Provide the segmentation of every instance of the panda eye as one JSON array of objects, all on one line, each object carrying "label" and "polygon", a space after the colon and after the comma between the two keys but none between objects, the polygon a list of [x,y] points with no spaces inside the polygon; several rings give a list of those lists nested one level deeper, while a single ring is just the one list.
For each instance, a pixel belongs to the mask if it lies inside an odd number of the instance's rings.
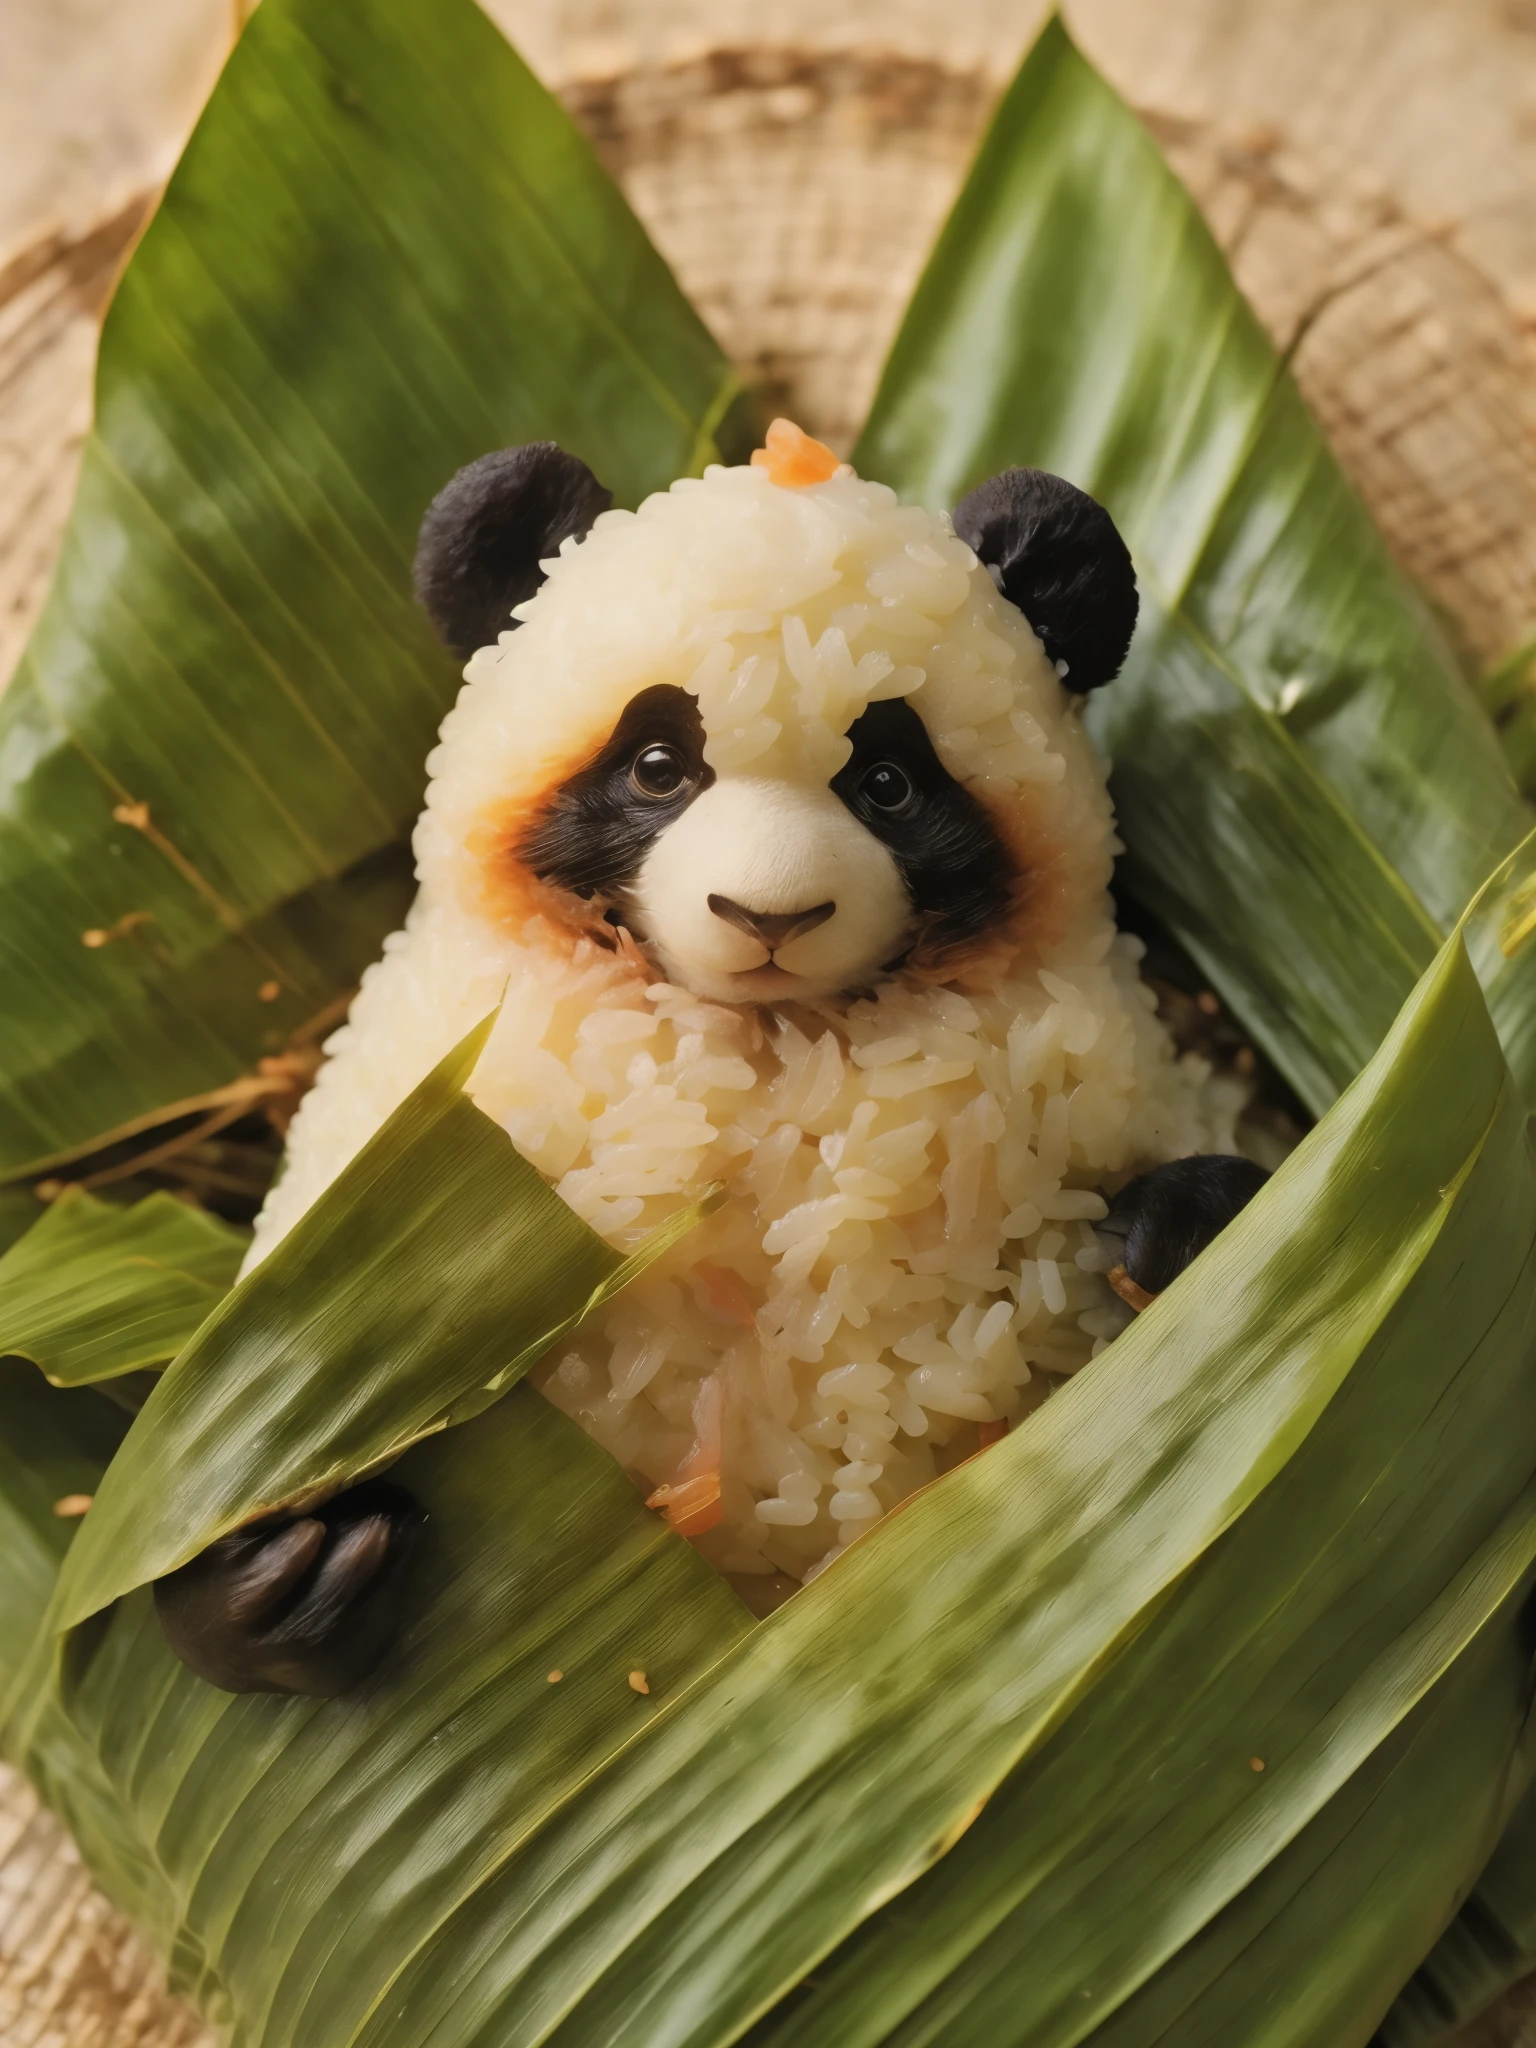
[{"label": "panda eye", "polygon": [[674,795],[690,780],[687,765],[679,751],[670,745],[655,743],[644,748],[635,758],[629,770],[630,783],[642,795],[652,798],[665,798]]},{"label": "panda eye", "polygon": [[876,809],[890,813],[899,812],[909,807],[915,799],[915,790],[910,778],[902,768],[889,761],[880,761],[866,770],[859,782],[859,794]]}]

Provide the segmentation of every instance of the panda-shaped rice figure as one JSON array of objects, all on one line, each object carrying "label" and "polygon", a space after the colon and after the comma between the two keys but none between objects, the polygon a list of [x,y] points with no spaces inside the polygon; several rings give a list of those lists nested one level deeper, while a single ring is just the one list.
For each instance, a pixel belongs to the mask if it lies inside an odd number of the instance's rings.
[{"label": "panda-shaped rice figure", "polygon": [[[1130,644],[1137,598],[1129,555],[1104,510],[1063,480],[1015,469],[971,492],[950,520],[904,504],[783,421],[747,467],[715,467],[621,512],[582,463],[548,443],[490,455],[457,475],[426,513],[417,563],[418,592],[447,643],[473,657],[436,751],[415,843],[421,894],[363,986],[290,1133],[286,1168],[258,1221],[252,1262],[268,1252],[419,1081],[498,1001],[502,1008],[468,1091],[597,1234],[624,1250],[713,1183],[723,1205],[537,1369],[536,1384],[605,1446],[722,1572],[782,1593],[815,1573],[897,1502],[1016,1421],[1094,1354],[1173,1278],[1253,1193],[1263,1173],[1228,1153],[1236,1102],[1200,1061],[1177,1056],[1107,894],[1116,843],[1103,763],[1080,723],[1081,693],[1113,680]],[[373,1482],[307,1520],[228,1538],[159,1587],[166,1632],[189,1663],[230,1688],[335,1692],[374,1654],[367,1626],[403,1503]]]}]

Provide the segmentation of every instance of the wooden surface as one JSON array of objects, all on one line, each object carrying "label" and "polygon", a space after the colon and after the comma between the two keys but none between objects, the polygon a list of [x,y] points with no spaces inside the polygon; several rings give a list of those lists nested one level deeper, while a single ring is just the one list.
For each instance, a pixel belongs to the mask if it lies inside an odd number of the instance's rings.
[{"label": "wooden surface", "polygon": [[[1442,609],[1474,674],[1495,668],[1536,631],[1536,0],[1067,0],[1068,25],[1141,114],[1192,191],[1398,555]],[[842,447],[852,439],[900,312],[996,98],[1045,13],[1038,0],[774,1],[770,44],[761,0],[487,0],[492,12],[581,120],[721,342],[807,426]],[[0,65],[0,677],[8,674],[46,587],[86,425],[96,324],[121,261],[236,31],[243,0],[0,0],[8,46]],[[145,1952],[87,1884],[69,1844],[18,1779],[0,1772],[0,2048],[186,2048],[201,2035],[180,2006],[158,1998]],[[1536,1986],[1468,2035],[1468,2048],[1536,2048]]]},{"label": "wooden surface", "polygon": [[0,1765],[0,2043],[5,2048],[212,2048],[215,2038],[189,2010],[164,1995],[162,1970],[131,1928],[95,1890],[68,1836],[17,1774]]}]

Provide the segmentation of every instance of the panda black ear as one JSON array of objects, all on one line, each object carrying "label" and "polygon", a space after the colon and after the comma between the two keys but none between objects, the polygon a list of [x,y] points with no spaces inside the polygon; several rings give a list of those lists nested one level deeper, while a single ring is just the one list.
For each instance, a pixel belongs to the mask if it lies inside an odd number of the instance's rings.
[{"label": "panda black ear", "polygon": [[1094,499],[1061,478],[1034,469],[1012,468],[984,482],[966,496],[954,513],[955,530],[989,569],[1003,594],[1024,613],[1068,689],[1082,693],[1113,680],[1126,658],[1138,614],[1137,588],[1130,554],[1107,512]]},{"label": "panda black ear", "polygon": [[545,578],[539,563],[555,554],[566,537],[584,536],[613,499],[583,462],[551,442],[537,442],[488,454],[461,469],[433,500],[422,520],[414,562],[414,591],[444,643],[465,657],[513,626],[511,608],[532,595]]}]

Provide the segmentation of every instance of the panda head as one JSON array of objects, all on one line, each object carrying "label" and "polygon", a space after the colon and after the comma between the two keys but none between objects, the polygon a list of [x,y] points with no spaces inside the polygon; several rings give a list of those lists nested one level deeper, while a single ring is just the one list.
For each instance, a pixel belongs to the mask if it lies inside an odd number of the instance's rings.
[{"label": "panda head", "polygon": [[1088,769],[1069,703],[1118,672],[1136,619],[1136,587],[1128,554],[1106,513],[1074,486],[1036,471],[1013,469],[973,490],[948,523],[897,501],[783,422],[750,469],[714,469],[621,514],[583,463],[549,442],[501,452],[461,470],[427,511],[416,561],[417,593],[446,643],[473,656],[463,699],[445,726],[418,848],[424,888],[446,880],[503,924],[535,911],[602,946],[638,945],[668,979],[714,1001],[775,1004],[860,994],[894,972],[942,982],[1036,916],[1069,859],[1067,811],[1086,805],[1093,843],[1106,840],[1101,769]]}]

